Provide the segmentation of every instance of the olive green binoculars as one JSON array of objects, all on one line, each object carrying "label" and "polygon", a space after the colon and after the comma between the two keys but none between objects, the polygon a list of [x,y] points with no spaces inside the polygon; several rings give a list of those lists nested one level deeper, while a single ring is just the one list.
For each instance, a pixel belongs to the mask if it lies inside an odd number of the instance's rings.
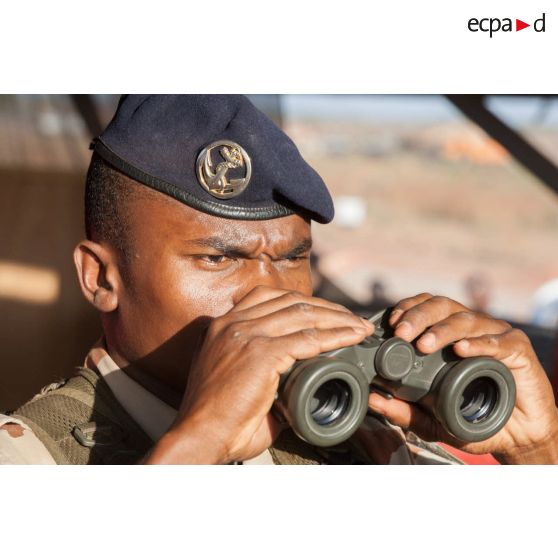
[{"label": "olive green binoculars", "polygon": [[516,388],[512,374],[504,364],[489,357],[460,358],[454,354],[451,344],[432,354],[422,354],[411,344],[393,335],[393,331],[388,322],[391,308],[380,312],[369,319],[375,326],[375,332],[359,344],[324,353],[314,358],[297,362],[281,379],[274,408],[287,421],[298,436],[312,445],[324,447],[335,445],[347,440],[359,427],[367,414],[369,392],[376,391],[419,405],[432,414],[453,437],[466,442],[482,441],[489,438],[503,428],[512,413],[515,404]]}]

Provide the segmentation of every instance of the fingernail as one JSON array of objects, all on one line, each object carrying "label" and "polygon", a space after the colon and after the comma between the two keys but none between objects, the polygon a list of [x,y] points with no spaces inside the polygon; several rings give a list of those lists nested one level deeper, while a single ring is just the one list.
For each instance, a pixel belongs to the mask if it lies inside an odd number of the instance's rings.
[{"label": "fingernail", "polygon": [[470,345],[469,341],[465,340],[462,340],[455,344],[458,345],[460,349],[464,349],[464,350],[468,349]]},{"label": "fingernail", "polygon": [[435,341],[435,335],[432,333],[427,333],[421,337],[420,340],[421,344],[428,347],[432,347],[434,345]]},{"label": "fingernail", "polygon": [[353,329],[354,329],[354,331],[360,335],[366,335],[368,332],[368,330],[364,328],[355,326]]},{"label": "fingernail", "polygon": [[371,328],[372,326],[371,322],[368,320],[364,318],[360,318],[362,322],[365,326],[367,330]]},{"label": "fingernail", "polygon": [[396,319],[403,313],[403,310],[399,309],[394,309],[396,310],[393,310],[389,319],[389,321],[392,325]]},{"label": "fingernail", "polygon": [[411,325],[407,322],[403,321],[398,324],[396,328],[397,334],[400,336],[406,336],[410,334],[412,330]]},{"label": "fingernail", "polygon": [[368,400],[369,407],[379,414],[384,414],[385,410],[384,409],[384,403],[385,399],[380,395],[376,393],[374,393],[369,396],[369,402]]}]

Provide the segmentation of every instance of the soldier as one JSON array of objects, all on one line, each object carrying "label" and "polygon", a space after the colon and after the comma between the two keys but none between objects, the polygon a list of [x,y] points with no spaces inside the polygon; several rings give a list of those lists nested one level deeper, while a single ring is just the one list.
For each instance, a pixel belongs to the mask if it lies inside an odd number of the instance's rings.
[{"label": "soldier", "polygon": [[[429,415],[411,404],[373,394],[369,401],[372,413],[351,441],[326,451],[297,440],[270,412],[280,377],[295,361],[359,342],[372,333],[372,325],[343,307],[312,296],[310,266],[311,220],[327,224],[333,217],[333,203],[320,177],[303,159],[287,136],[242,96],[124,96],[111,123],[95,143],[86,185],[86,239],[79,243],[73,255],[83,295],[101,314],[103,335],[72,378],[49,387],[13,413],[0,416],[0,463],[450,463],[458,461],[431,440],[456,444]],[[421,294],[397,303],[391,317],[398,336],[413,341],[426,354],[454,341],[459,356],[489,355],[504,362],[515,376],[518,393],[516,407],[506,427],[488,441],[459,445],[471,453],[494,453],[502,463],[537,463],[558,461],[558,419],[551,387],[525,335],[507,324],[444,297]]]}]

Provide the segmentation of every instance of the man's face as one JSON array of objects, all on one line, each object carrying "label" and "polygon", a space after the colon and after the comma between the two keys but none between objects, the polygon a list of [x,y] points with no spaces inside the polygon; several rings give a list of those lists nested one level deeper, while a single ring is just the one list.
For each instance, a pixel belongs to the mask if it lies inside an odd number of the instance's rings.
[{"label": "man's face", "polygon": [[310,295],[312,291],[309,257],[311,241],[310,222],[297,215],[264,221],[238,221],[207,215],[161,194],[151,193],[147,197],[131,202],[129,209],[131,256],[119,296],[117,311],[107,316],[105,330],[109,346],[117,355],[120,366],[130,363],[176,390],[183,390],[192,356],[200,335],[211,318],[225,314],[251,290],[260,285],[295,291]]}]

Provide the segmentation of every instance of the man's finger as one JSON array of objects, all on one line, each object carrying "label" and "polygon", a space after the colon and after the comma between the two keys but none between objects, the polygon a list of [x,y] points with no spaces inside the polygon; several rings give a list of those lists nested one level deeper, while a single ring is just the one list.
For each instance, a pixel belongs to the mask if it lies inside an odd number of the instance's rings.
[{"label": "man's finger", "polygon": [[271,298],[249,306],[245,305],[251,303],[257,299],[252,299],[245,304],[243,299],[242,303],[237,304],[231,313],[240,319],[252,320],[271,314],[284,308],[300,304],[306,304],[329,309],[347,314],[352,314],[348,309],[341,305],[316,297],[309,297],[293,291],[281,291],[280,295]]},{"label": "man's finger", "polygon": [[489,316],[469,311],[464,311],[456,313],[441,321],[436,323],[432,326],[422,335],[417,340],[417,348],[426,354],[431,353],[449,344],[467,337],[475,337],[482,334],[500,334],[512,329],[509,324],[501,320],[497,320]]},{"label": "man's finger", "polygon": [[[248,335],[254,335],[271,337],[284,336],[304,329],[329,329],[345,327],[361,330],[369,336],[373,333],[374,327],[369,321],[354,314],[314,305],[303,301],[278,310],[253,320],[244,320],[246,314],[242,313],[242,321],[232,323],[229,327],[236,328],[241,336],[244,331]],[[250,310],[245,313],[250,314]]]},{"label": "man's finger", "polygon": [[308,329],[295,332],[285,336],[270,338],[261,338],[268,350],[280,355],[282,371],[286,371],[296,360],[307,359],[319,355],[320,353],[356,344],[362,341],[368,335],[362,330],[356,330],[350,327],[335,328],[322,330],[316,329]]},{"label": "man's finger", "polygon": [[265,286],[257,286],[249,292],[237,303],[233,309],[235,311],[243,310],[272,299],[277,298],[290,292],[283,289],[278,289]]},{"label": "man's finger", "polygon": [[471,338],[463,339],[454,345],[454,350],[457,355],[463,358],[478,356],[487,356],[500,360],[510,368],[528,365],[530,357],[536,359],[533,349],[527,336],[523,331],[514,328],[507,332],[502,334],[487,334]]},{"label": "man's finger", "polygon": [[393,308],[391,312],[389,320],[389,324],[393,327],[399,320],[405,311],[433,297],[430,293],[422,293],[417,295],[403,299],[396,304]]},{"label": "man's finger", "polygon": [[398,399],[393,399],[389,400],[376,393],[372,393],[369,397],[369,406],[372,410],[388,419],[389,422],[405,430],[409,430],[413,432],[423,439],[429,441],[440,441],[447,437],[443,431],[441,426],[432,415],[421,409],[417,406]]},{"label": "man's finger", "polygon": [[420,303],[405,311],[398,320],[394,330],[395,335],[404,339],[409,342],[413,340],[427,328],[457,312],[467,310],[467,308],[454,300],[444,297],[435,296]]}]

